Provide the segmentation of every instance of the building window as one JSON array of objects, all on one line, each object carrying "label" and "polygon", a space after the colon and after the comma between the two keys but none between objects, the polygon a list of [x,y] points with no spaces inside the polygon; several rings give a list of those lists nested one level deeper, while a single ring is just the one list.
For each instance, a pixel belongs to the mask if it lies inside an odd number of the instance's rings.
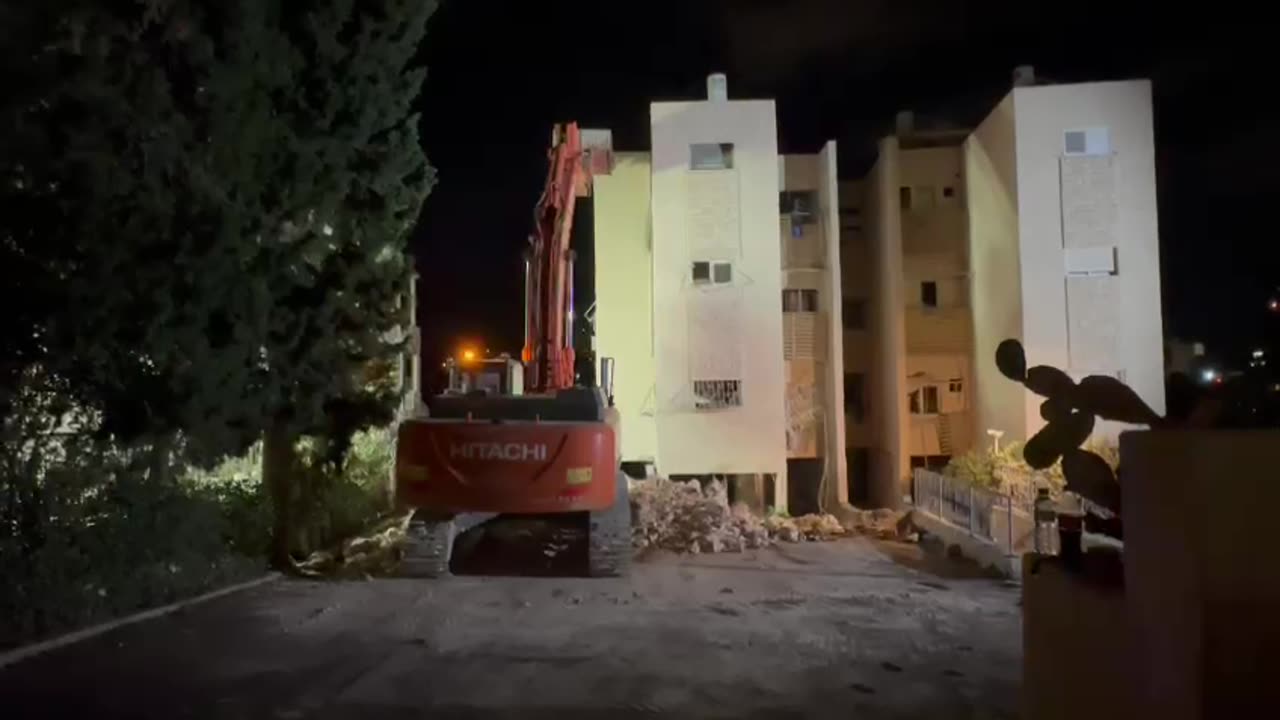
[{"label": "building window", "polygon": [[730,143],[695,143],[690,146],[690,170],[725,170],[734,168],[733,161],[734,145]]},{"label": "building window", "polygon": [[844,377],[844,401],[846,412],[856,424],[864,421],[866,410],[865,405],[865,374],[845,372]]},{"label": "building window", "polygon": [[937,283],[934,281],[926,281],[921,283],[921,299],[922,305],[928,308],[934,308],[938,307]]},{"label": "building window", "polygon": [[814,289],[783,289],[782,296],[783,312],[791,313],[798,312],[818,312],[818,292]]},{"label": "building window", "polygon": [[693,385],[693,391],[695,398],[695,408],[700,409],[720,409],[732,407],[739,407],[743,404],[742,399],[742,384],[740,380],[694,380]]},{"label": "building window", "polygon": [[943,191],[943,198],[951,199],[955,197],[955,189],[950,186],[944,186]]},{"label": "building window", "polygon": [[730,262],[717,262],[712,264],[712,281],[716,284],[730,284],[732,281],[732,267]]},{"label": "building window", "polygon": [[691,275],[694,285],[721,284],[732,284],[732,263],[725,261],[694,261],[692,264]]},{"label": "building window", "polygon": [[1066,130],[1063,137],[1063,154],[1069,156],[1103,156],[1111,154],[1109,129],[1105,127],[1096,127],[1073,130]]},{"label": "building window", "polygon": [[938,414],[939,403],[938,388],[931,384],[909,394],[909,405],[910,413],[914,415],[934,415]]},{"label": "building window", "polygon": [[867,300],[859,298],[846,298],[843,302],[843,325],[845,329],[854,330],[865,330],[867,325]]},{"label": "building window", "polygon": [[963,390],[963,383],[961,378],[953,378],[949,380],[949,392],[954,393],[961,393]]},{"label": "building window", "polygon": [[780,214],[790,216],[793,225],[811,224],[816,222],[817,203],[817,191],[781,191],[780,196]]},{"label": "building window", "polygon": [[902,186],[899,193],[900,199],[900,209],[904,211],[912,209],[912,192],[910,187]]},{"label": "building window", "polygon": [[696,261],[692,263],[692,279],[695,284],[705,284],[711,282],[711,263],[704,261]]},{"label": "building window", "polygon": [[923,396],[924,414],[937,414],[939,410],[939,404],[938,387],[930,385],[922,388]]}]

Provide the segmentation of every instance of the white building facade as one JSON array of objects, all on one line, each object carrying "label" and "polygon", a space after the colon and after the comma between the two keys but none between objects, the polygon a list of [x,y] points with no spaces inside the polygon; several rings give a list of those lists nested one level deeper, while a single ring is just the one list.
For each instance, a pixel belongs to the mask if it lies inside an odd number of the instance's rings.
[{"label": "white building facade", "polygon": [[[842,385],[839,334],[839,246],[834,142],[813,156],[779,156],[775,104],[770,100],[729,100],[714,75],[707,100],[651,104],[651,153],[618,153],[610,174],[594,179],[596,355],[615,359],[615,401],[622,417],[622,461],[650,463],[663,475],[754,477],[773,489],[766,503],[784,509],[788,503],[789,461],[807,460],[805,474],[818,473],[812,487],[844,488]],[[802,196],[799,205],[784,206],[788,199]]]}]

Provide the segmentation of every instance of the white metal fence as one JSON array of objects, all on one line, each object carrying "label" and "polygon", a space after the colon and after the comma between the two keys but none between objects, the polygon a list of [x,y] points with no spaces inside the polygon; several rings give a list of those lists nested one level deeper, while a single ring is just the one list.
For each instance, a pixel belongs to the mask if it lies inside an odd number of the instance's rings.
[{"label": "white metal fence", "polygon": [[1019,507],[1009,496],[922,468],[916,468],[912,478],[912,504],[915,510],[967,531],[972,537],[999,546],[1007,553],[1017,553],[1026,526],[1030,524],[1030,515]]}]

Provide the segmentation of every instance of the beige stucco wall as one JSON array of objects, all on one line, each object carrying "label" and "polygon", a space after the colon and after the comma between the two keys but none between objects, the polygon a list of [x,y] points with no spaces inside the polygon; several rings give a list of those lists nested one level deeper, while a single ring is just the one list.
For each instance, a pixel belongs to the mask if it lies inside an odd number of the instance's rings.
[{"label": "beige stucco wall", "polygon": [[[839,186],[837,172],[838,153],[836,141],[828,141],[819,155],[818,189],[820,210],[824,232],[826,257],[822,303],[828,322],[828,337],[835,339],[842,338],[842,284],[840,272],[843,265],[840,254]],[[844,343],[837,340],[829,343],[825,367],[826,373],[824,399],[826,404],[824,456],[827,460],[825,475],[828,500],[844,503],[848,502],[847,464],[843,382],[844,358]]]},{"label": "beige stucco wall", "polygon": [[[1160,300],[1159,251],[1156,205],[1153,120],[1150,82],[1140,80],[1015,88],[1013,92],[1017,178],[1018,229],[1021,273],[1022,337],[1030,364],[1049,364],[1071,372],[1123,371],[1124,381],[1158,412],[1164,412],[1162,318]],[[1112,154],[1115,215],[1113,232],[1118,259],[1113,292],[1107,301],[1095,303],[1085,323],[1108,323],[1115,329],[1114,351],[1101,361],[1109,366],[1072,368],[1068,348],[1068,311],[1066,298],[1061,170],[1064,131],[1096,127],[1108,127]],[[1025,433],[1034,433],[1043,423],[1036,409],[1041,399],[1027,394],[1024,400]],[[1114,436],[1120,426],[1106,425],[1099,432]]]},{"label": "beige stucco wall", "polygon": [[612,174],[594,177],[594,212],[596,309],[595,322],[596,346],[599,357],[612,357],[615,361],[614,398],[621,417],[621,456],[624,461],[654,462],[657,456],[657,434],[655,422],[655,371],[650,210],[651,164],[647,153],[618,153]]},{"label": "beige stucco wall", "polygon": [[788,407],[793,434],[813,438],[815,443],[793,443],[787,455],[794,458],[822,458],[828,502],[847,501],[843,383],[842,307],[841,303],[839,189],[836,173],[836,145],[830,141],[819,154],[781,156],[779,162],[780,191],[816,191],[818,205],[814,224],[803,226],[803,237],[794,237],[788,216],[780,216],[780,244],[783,263],[783,287],[790,289],[812,289],[817,291],[818,303],[815,313],[784,313],[784,334],[794,323],[815,321],[815,354],[812,361],[797,359],[786,362],[788,377]]},{"label": "beige stucco wall", "polygon": [[[930,208],[913,208],[902,213],[903,250],[906,255],[946,253],[956,255],[956,268],[963,269],[966,240],[966,213],[963,186],[963,155],[960,146],[900,149],[900,187],[928,187],[934,190],[934,206]],[[953,195],[947,198],[942,190],[952,188]]]},{"label": "beige stucco wall", "polygon": [[899,152],[897,138],[886,138],[880,142],[878,159],[869,177],[866,210],[867,239],[873,275],[870,313],[874,346],[871,365],[874,379],[868,386],[870,423],[877,427],[870,454],[870,501],[877,506],[898,506],[909,491],[909,450],[906,437],[907,399],[905,384],[905,344],[902,241],[899,206]]},{"label": "beige stucco wall", "polygon": [[1022,277],[1018,239],[1018,197],[1014,105],[1014,95],[1009,95],[1001,102],[966,140],[964,147],[964,167],[968,206],[970,273],[970,298],[973,328],[973,381],[971,385],[976,446],[986,441],[986,429],[1003,430],[1009,440],[1019,439],[1025,432],[1027,412],[1023,388],[1000,375],[994,363],[995,348],[1006,338],[1022,339]]},{"label": "beige stucco wall", "polygon": [[[665,474],[774,473],[778,499],[786,499],[786,462],[784,408],[785,384],[783,363],[778,194],[778,162],[775,108],[773,101],[726,101],[722,102],[664,102],[651,105],[652,151],[652,198],[657,434],[657,468]],[[690,305],[700,299],[688,280],[695,254],[700,259],[733,261],[733,287],[740,310],[731,318],[736,327],[720,329],[726,340],[716,352],[727,362],[738,364],[743,382],[742,407],[702,412],[692,407],[692,364],[703,360],[692,355]],[[719,179],[695,178],[689,168],[691,143],[734,143],[734,169]],[[706,240],[690,236],[691,211],[713,213],[719,231],[732,225],[737,246],[695,251],[694,244]],[[690,207],[698,199],[691,186],[709,180],[729,182],[736,189],[725,207]]]}]

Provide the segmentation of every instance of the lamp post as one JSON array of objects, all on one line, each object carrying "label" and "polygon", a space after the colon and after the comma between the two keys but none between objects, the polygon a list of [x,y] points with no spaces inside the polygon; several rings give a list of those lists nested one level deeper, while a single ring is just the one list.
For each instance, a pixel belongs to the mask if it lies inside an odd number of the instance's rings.
[{"label": "lamp post", "polygon": [[998,454],[1000,450],[1000,438],[1004,435],[1004,431],[996,429],[989,429],[985,432],[992,438],[993,447],[992,445],[993,453]]}]

